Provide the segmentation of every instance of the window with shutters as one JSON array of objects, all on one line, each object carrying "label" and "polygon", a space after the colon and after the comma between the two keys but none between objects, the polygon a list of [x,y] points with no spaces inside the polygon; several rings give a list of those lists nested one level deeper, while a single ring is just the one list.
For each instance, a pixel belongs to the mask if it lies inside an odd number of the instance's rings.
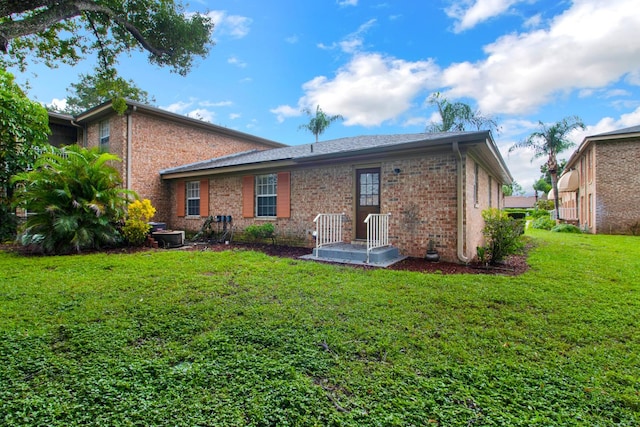
[{"label": "window with shutters", "polygon": [[186,216],[200,216],[200,181],[191,181],[186,183]]},{"label": "window with shutters", "polygon": [[268,174],[266,175],[259,175],[255,177],[255,190],[256,198],[255,202],[256,210],[256,217],[276,217],[277,199],[277,174]]}]

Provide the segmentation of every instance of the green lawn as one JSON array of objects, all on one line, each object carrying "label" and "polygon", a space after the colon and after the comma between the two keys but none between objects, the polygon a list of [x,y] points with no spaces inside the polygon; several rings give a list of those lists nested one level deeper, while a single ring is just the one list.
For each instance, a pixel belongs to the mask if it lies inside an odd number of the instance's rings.
[{"label": "green lawn", "polygon": [[0,426],[134,426],[401,425],[482,426],[640,425],[640,241],[638,237],[574,235],[535,231],[529,234],[536,246],[530,255],[530,272],[518,277],[427,274],[381,270],[365,270],[271,257],[251,251],[205,252],[163,251],[116,255],[101,254],[59,257],[26,257],[0,252]]}]

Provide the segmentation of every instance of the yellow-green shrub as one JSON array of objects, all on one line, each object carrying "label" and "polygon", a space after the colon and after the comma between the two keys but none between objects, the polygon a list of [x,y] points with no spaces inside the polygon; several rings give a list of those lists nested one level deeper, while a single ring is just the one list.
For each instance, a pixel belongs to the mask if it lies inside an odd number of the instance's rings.
[{"label": "yellow-green shrub", "polygon": [[156,210],[152,205],[149,199],[145,199],[141,201],[137,200],[129,204],[126,221],[122,231],[124,236],[128,243],[135,246],[139,246],[143,244],[151,227],[148,223],[155,214]]}]

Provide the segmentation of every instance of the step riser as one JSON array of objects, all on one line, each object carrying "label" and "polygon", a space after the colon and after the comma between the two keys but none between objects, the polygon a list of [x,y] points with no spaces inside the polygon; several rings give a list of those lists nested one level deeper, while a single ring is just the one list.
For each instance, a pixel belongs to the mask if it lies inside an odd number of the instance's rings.
[{"label": "step riser", "polygon": [[[313,249],[313,256],[317,256],[318,258],[341,259],[351,261],[367,262],[366,248],[359,250],[343,250],[336,248],[327,247],[325,248],[322,247],[318,249]],[[388,247],[386,248],[379,248],[372,251],[369,256],[369,263],[382,263],[396,259],[400,256],[397,248],[393,247]]]}]

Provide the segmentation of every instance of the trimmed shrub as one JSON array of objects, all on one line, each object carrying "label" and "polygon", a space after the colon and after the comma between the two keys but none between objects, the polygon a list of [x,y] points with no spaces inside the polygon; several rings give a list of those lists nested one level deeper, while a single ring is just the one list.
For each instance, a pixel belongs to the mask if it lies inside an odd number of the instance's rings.
[{"label": "trimmed shrub", "polygon": [[569,224],[560,224],[550,229],[552,232],[569,233],[573,233],[580,234],[583,232],[577,226]]},{"label": "trimmed shrub", "polygon": [[249,226],[245,229],[245,233],[249,236],[254,240],[270,239],[275,240],[275,226],[271,223],[268,222],[260,225],[254,224]]},{"label": "trimmed shrub", "polygon": [[145,199],[142,201],[136,200],[128,205],[127,216],[122,232],[125,238],[130,245],[137,246],[141,246],[145,241],[151,226],[148,222],[152,219],[155,214],[156,210],[151,204],[150,199]]},{"label": "trimmed shrub", "polygon": [[552,219],[547,215],[546,217],[539,217],[533,220],[531,224],[531,227],[535,229],[551,230],[552,228],[556,226],[556,221]]},{"label": "trimmed shrub", "polygon": [[531,213],[531,217],[535,219],[540,218],[549,218],[550,216],[549,211],[540,209],[536,209],[538,210],[533,210]]},{"label": "trimmed shrub", "polygon": [[489,263],[496,264],[502,261],[508,256],[516,253],[524,246],[521,237],[524,227],[524,221],[512,218],[504,212],[495,208],[483,210],[482,214],[485,224],[483,229],[483,233],[486,243],[484,247],[485,252],[488,256]]}]

